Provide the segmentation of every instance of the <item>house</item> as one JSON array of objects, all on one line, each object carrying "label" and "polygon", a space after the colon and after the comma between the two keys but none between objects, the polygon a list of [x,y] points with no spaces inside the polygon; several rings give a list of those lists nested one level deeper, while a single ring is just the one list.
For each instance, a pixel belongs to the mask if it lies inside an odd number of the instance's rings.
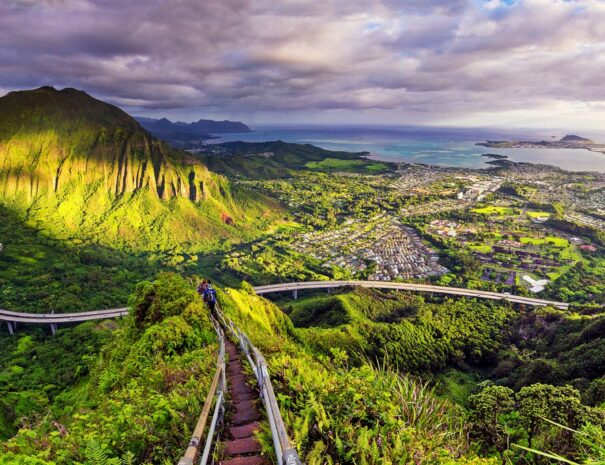
[{"label": "house", "polygon": [[522,279],[526,282],[531,286],[529,290],[534,293],[538,293],[544,290],[545,286],[550,282],[548,279],[544,279],[536,280],[527,275],[524,275]]}]

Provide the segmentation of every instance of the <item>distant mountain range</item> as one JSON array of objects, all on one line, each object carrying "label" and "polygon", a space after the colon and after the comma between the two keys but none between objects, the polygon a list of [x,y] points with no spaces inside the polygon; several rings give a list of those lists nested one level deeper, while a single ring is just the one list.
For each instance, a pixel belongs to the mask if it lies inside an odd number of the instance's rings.
[{"label": "distant mountain range", "polygon": [[251,132],[250,128],[246,125],[240,122],[230,121],[218,121],[201,119],[194,123],[172,122],[166,118],[156,119],[141,117],[134,118],[147,130],[158,137],[172,139],[178,138],[185,139],[193,137],[200,139],[208,139],[212,137],[211,134],[234,133],[247,133]]}]

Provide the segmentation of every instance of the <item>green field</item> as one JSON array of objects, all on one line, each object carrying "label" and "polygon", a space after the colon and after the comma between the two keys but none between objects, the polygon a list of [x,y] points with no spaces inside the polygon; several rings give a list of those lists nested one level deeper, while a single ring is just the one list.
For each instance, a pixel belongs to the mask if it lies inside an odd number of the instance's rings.
[{"label": "green field", "polygon": [[[478,208],[473,209],[472,211],[479,214],[491,216],[511,216],[520,214],[522,212],[517,208],[513,207],[509,207],[489,205],[484,207]],[[535,218],[546,217],[548,218],[552,215],[548,212],[536,210],[528,210],[524,213],[531,218]]]},{"label": "green field", "polygon": [[529,217],[534,218],[538,218],[543,217],[550,218],[551,214],[551,213],[543,211],[528,210],[527,212],[526,212]]},{"label": "green field", "polygon": [[514,215],[515,213],[515,209],[508,207],[502,207],[489,205],[491,206],[484,207],[472,209],[473,212],[485,215],[499,215],[497,216]]},{"label": "green field", "polygon": [[491,246],[486,244],[471,244],[470,246],[469,244],[469,249],[481,253],[489,253],[493,250]]},{"label": "green field", "polygon": [[342,170],[346,171],[355,170],[353,171],[363,170],[371,172],[379,172],[387,169],[387,166],[381,163],[369,163],[365,160],[353,159],[354,160],[346,159],[327,158],[320,161],[312,161],[305,164],[306,168],[314,169],[333,170]]},{"label": "green field", "polygon": [[568,239],[552,236],[547,236],[543,238],[521,237],[520,242],[524,244],[539,245],[552,245],[558,248],[566,248],[570,245]]}]

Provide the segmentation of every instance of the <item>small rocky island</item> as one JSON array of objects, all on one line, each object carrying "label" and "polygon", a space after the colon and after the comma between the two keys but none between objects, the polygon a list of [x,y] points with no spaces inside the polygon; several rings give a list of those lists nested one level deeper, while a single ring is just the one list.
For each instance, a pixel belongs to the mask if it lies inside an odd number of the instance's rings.
[{"label": "small rocky island", "polygon": [[595,143],[590,139],[575,135],[567,135],[556,141],[507,141],[489,140],[485,142],[480,142],[475,145],[493,148],[538,148],[561,149],[585,149],[597,152],[605,153],[605,144]]}]

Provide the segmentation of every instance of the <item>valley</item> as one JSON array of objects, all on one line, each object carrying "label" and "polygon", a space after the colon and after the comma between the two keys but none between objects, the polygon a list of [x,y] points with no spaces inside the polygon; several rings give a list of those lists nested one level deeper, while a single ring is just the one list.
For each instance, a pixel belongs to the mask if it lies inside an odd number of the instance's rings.
[{"label": "valley", "polygon": [[[284,424],[303,461],[309,465],[354,463],[478,465],[546,463],[536,451],[550,451],[580,462],[595,456],[578,442],[581,434],[599,437],[605,424],[604,353],[605,256],[603,174],[570,172],[543,165],[506,164],[484,169],[450,168],[369,161],[366,153],[331,152],[310,145],[276,142],[203,145],[187,153],[151,135],[126,113],[76,90],[42,89],[0,97],[0,309],[38,313],[62,313],[128,306],[131,314],[123,319],[60,325],[53,337],[48,328],[22,324],[12,336],[4,324],[0,330],[0,464],[48,465],[89,463],[152,464],[175,463],[184,451],[211,384],[218,345],[210,313],[194,290],[202,278],[213,280],[221,309],[265,355]],[[255,295],[254,285],[330,280],[360,280],[456,287],[520,297],[516,302],[362,287],[321,290]],[[274,461],[270,425],[262,421],[256,437],[262,456]],[[569,305],[526,306],[522,298],[544,299]],[[223,453],[221,442],[214,451],[216,459]]]}]

